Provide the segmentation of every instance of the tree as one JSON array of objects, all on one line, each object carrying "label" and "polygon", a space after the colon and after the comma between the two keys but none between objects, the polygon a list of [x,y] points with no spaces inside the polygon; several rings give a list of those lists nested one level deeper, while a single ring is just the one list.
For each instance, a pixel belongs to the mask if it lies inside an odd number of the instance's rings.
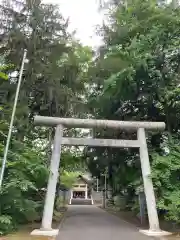
[{"label": "tree", "polygon": [[[0,213],[0,234],[6,233],[12,230],[20,223],[25,223],[29,221],[38,220],[42,212],[44,197],[47,185],[49,159],[52,146],[52,137],[55,129],[48,130],[45,128],[33,126],[33,116],[37,114],[49,116],[76,116],[84,114],[84,107],[86,104],[84,97],[85,86],[87,81],[87,66],[92,57],[92,50],[88,47],[84,47],[67,32],[68,21],[64,20],[57,6],[52,4],[44,4],[39,0],[12,0],[11,2],[7,1],[3,1],[0,5],[1,18],[0,25],[0,55],[4,57],[2,62],[5,66],[11,64],[10,68],[4,70],[3,72],[9,76],[8,81],[0,81],[0,88],[2,93],[1,102],[3,109],[0,113],[0,153],[2,157],[8,129],[19,73],[23,51],[26,47],[28,54],[28,62],[23,73],[23,79],[19,98],[8,156],[8,162],[4,177],[4,183],[3,190],[0,195],[1,200]],[[65,153],[66,159],[70,159],[72,170],[78,166],[77,156],[72,151],[69,154]],[[68,170],[70,164],[62,161],[62,166]],[[66,129],[64,134],[74,134],[75,131]]]},{"label": "tree", "polygon": [[[1,42],[0,53],[5,56],[5,61],[13,63],[15,67],[13,70],[19,72],[20,65],[24,47],[28,52],[28,57],[29,62],[26,66],[24,72],[20,95],[21,106],[19,119],[21,119],[21,124],[18,124],[19,120],[15,122],[18,132],[19,138],[23,139],[25,135],[24,128],[31,132],[28,126],[29,120],[36,114],[51,116],[67,116],[78,113],[80,106],[83,105],[82,93],[84,88],[84,83],[81,77],[83,65],[91,56],[90,49],[84,48],[74,40],[67,32],[68,23],[62,16],[58,10],[58,6],[51,4],[43,4],[38,0],[32,2],[31,0],[21,2],[14,0],[10,3],[6,0],[1,6]],[[11,102],[13,98],[17,81],[16,76],[13,80],[6,84],[6,89],[11,88],[8,92],[6,101]]]},{"label": "tree", "polygon": [[78,172],[69,172],[65,170],[61,173],[61,175],[60,180],[62,185],[66,188],[69,189],[72,187],[80,173]]},{"label": "tree", "polygon": [[[43,154],[39,152],[37,148],[29,148],[26,143],[22,143],[13,139],[10,152],[9,152],[7,165],[2,188],[0,195],[0,203],[1,201],[0,210],[0,235],[7,233],[17,227],[17,224],[22,224],[26,223],[30,221],[38,220],[41,215],[42,209],[42,205],[44,201],[44,193],[43,188],[45,188],[47,183],[48,171],[44,163],[44,158]],[[1,134],[0,154],[2,159],[4,148],[2,138],[7,137]]]},{"label": "tree", "polygon": [[[180,196],[177,190],[179,186],[179,180],[174,180],[179,171],[178,161],[178,157],[179,151],[175,143],[179,137],[179,76],[179,32],[178,28],[179,18],[179,9],[173,10],[171,6],[167,5],[161,5],[157,6],[157,1],[144,1],[139,0],[129,3],[127,7],[120,5],[114,7],[109,14],[110,21],[100,30],[104,38],[104,46],[99,49],[99,53],[91,68],[89,73],[94,82],[92,86],[93,91],[89,96],[89,109],[97,118],[121,120],[135,120],[158,121],[164,121],[167,127],[165,133],[161,134],[149,134],[148,143],[150,151],[150,156],[156,189],[159,210],[167,210],[167,217],[177,221],[179,215],[179,211],[174,211],[178,206],[177,196]],[[138,153],[136,150],[116,149],[107,149],[101,150],[93,149],[90,160],[91,170],[95,172],[101,171],[102,167],[102,156],[106,156],[109,169],[109,180],[113,188],[114,193],[119,193],[126,194],[127,198],[132,202],[138,192],[142,187],[142,181]],[[96,130],[95,137],[103,136],[110,138],[135,139],[137,135],[123,132],[102,131]],[[168,161],[173,165],[169,166],[165,179],[164,172]],[[170,150],[166,157],[165,153],[164,146]],[[159,182],[165,186],[162,192]]]}]

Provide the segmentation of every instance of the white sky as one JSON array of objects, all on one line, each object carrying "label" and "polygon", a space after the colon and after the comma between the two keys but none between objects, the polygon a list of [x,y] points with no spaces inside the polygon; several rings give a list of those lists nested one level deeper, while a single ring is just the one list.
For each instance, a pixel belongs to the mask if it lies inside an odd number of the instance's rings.
[{"label": "white sky", "polygon": [[98,11],[98,0],[44,0],[44,3],[52,3],[59,4],[60,8],[60,10],[65,18],[70,18],[70,24],[69,31],[71,31],[76,30],[77,32],[76,37],[85,45],[90,45],[94,47],[95,47],[99,46],[101,42],[101,38],[96,35],[95,32],[95,26],[102,23],[102,16]]}]

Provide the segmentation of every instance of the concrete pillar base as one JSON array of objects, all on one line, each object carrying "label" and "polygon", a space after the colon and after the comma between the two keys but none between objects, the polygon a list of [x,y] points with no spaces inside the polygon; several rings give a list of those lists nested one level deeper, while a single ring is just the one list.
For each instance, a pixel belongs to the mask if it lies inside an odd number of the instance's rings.
[{"label": "concrete pillar base", "polygon": [[59,229],[48,229],[50,230],[46,229],[36,229],[32,231],[30,235],[33,236],[43,236],[52,237],[56,237],[59,233]]},{"label": "concrete pillar base", "polygon": [[148,236],[158,236],[156,237],[161,236],[167,236],[172,234],[172,233],[160,230],[158,231],[144,230],[139,230],[139,232]]}]

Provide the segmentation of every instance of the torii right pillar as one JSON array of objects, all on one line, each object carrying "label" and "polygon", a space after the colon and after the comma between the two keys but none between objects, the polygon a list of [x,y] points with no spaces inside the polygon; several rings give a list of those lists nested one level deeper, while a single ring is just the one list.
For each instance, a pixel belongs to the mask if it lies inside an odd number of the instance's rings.
[{"label": "torii right pillar", "polygon": [[140,160],[141,164],[142,174],[144,185],[144,189],[146,198],[147,208],[149,223],[149,230],[140,230],[140,232],[145,234],[149,236],[159,236],[170,235],[171,233],[163,231],[160,229],[158,216],[157,211],[155,196],[153,185],[151,177],[151,171],[149,159],[147,144],[146,140],[145,129],[141,128],[139,128],[137,132],[139,144],[140,144]]}]

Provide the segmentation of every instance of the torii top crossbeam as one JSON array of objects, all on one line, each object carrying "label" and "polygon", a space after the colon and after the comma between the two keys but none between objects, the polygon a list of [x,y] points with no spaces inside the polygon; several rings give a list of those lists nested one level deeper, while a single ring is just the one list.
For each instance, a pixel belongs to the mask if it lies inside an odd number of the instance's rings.
[{"label": "torii top crossbeam", "polygon": [[140,128],[141,128],[149,130],[164,130],[165,128],[165,123],[163,122],[150,122],[130,121],[120,121],[106,120],[86,119],[66,118],[62,118],[43,116],[35,116],[34,119],[35,124],[38,125],[49,126],[53,126],[62,125],[66,127],[88,128],[97,128],[95,127],[102,128],[112,128],[117,129],[136,130]]}]

